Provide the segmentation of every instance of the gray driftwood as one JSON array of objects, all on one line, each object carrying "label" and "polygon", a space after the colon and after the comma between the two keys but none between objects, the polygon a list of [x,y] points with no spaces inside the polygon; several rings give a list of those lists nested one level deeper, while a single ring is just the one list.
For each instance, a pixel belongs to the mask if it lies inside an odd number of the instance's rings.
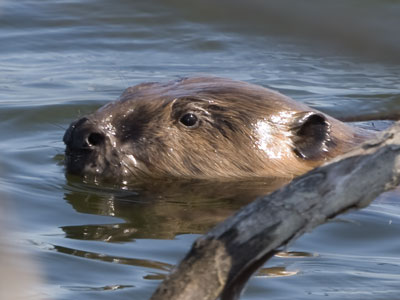
[{"label": "gray driftwood", "polygon": [[398,186],[400,177],[400,125],[398,123],[380,135],[378,139],[369,141],[356,150],[337,158],[329,163],[293,180],[290,184],[267,196],[258,199],[240,210],[233,216],[218,225],[209,232],[195,241],[190,251],[182,261],[160,285],[153,295],[151,300],[216,299],[238,299],[241,289],[251,275],[256,270],[282,246],[329,219],[348,210],[365,207],[381,193]]}]

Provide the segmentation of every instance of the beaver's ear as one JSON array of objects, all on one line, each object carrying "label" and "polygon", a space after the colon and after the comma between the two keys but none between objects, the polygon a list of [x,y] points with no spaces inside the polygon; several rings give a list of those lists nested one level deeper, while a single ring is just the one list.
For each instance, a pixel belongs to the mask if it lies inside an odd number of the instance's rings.
[{"label": "beaver's ear", "polygon": [[328,144],[332,142],[330,138],[330,125],[327,119],[323,114],[314,112],[301,112],[296,117],[291,127],[292,134],[293,150],[300,158],[307,159],[317,159],[324,155],[324,152],[328,151]]}]

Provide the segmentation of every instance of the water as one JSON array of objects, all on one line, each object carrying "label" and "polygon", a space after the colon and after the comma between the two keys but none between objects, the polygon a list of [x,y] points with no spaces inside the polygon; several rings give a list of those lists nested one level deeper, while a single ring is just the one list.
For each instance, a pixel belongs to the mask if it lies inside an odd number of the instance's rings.
[{"label": "water", "polygon": [[[338,117],[364,116],[371,113],[382,114],[398,110],[400,106],[400,66],[387,61],[384,53],[378,51],[379,32],[371,32],[371,44],[376,45],[374,55],[353,56],[353,47],[320,50],[309,46],[302,32],[294,36],[266,29],[273,22],[262,18],[267,6],[252,18],[249,12],[256,11],[260,1],[249,1],[249,8],[239,21],[240,7],[225,9],[223,4],[188,5],[186,1],[170,1],[34,0],[4,1],[0,1],[0,184],[2,197],[13,210],[6,216],[17,224],[13,230],[7,229],[14,251],[25,249],[43,276],[37,295],[53,299],[147,299],[165,275],[179,261],[199,235],[243,205],[264,188],[254,185],[236,197],[224,192],[214,197],[200,192],[203,188],[187,187],[179,192],[173,189],[154,193],[139,192],[89,186],[75,178],[65,178],[63,166],[63,133],[71,121],[118,97],[124,88],[145,81],[162,81],[188,75],[209,74],[247,81],[276,89],[300,101]],[[398,191],[381,196],[369,208],[343,216],[302,237],[287,248],[294,255],[273,257],[251,281],[242,299],[319,299],[328,296],[332,299],[400,299],[400,244],[399,240],[400,212]],[[373,12],[378,7],[395,12],[398,7],[394,1],[370,1],[366,9]],[[398,35],[393,35],[386,47],[397,50]],[[391,30],[399,28],[391,13],[382,24],[391,23]]]}]

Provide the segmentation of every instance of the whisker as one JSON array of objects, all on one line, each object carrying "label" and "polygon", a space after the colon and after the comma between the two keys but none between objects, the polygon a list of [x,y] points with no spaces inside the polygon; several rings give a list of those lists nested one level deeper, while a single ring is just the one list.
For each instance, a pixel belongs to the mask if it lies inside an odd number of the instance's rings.
[{"label": "whisker", "polygon": [[131,168],[125,161],[121,160],[121,164],[132,174],[134,174],[134,172]]},{"label": "whisker", "polygon": [[67,128],[55,123],[47,122],[48,124],[56,127],[64,130],[67,130]]}]

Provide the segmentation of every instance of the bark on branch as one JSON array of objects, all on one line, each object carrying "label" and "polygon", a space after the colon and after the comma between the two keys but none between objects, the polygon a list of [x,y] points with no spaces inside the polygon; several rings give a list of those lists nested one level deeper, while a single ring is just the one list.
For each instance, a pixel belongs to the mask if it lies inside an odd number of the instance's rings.
[{"label": "bark on branch", "polygon": [[230,299],[238,299],[241,289],[253,272],[275,253],[276,249],[288,243],[306,232],[343,212],[364,207],[371,203],[378,195],[397,186],[400,181],[400,123],[397,123],[374,140],[368,141],[357,149],[338,158],[294,180],[289,184],[267,196],[258,199],[240,210],[234,215],[218,225],[209,232],[195,241],[190,251],[182,261],[160,285],[151,298],[152,300],[169,299],[179,300],[188,299],[194,300]]}]

